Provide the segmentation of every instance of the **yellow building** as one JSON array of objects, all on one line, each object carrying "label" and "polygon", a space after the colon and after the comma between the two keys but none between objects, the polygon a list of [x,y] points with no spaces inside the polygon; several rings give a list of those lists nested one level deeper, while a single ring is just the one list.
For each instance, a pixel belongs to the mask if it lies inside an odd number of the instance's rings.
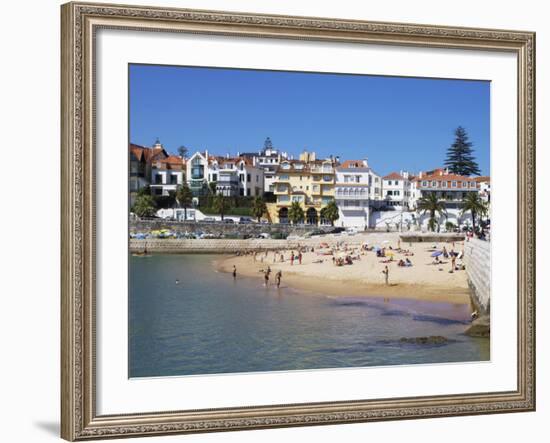
[{"label": "yellow building", "polygon": [[289,223],[288,212],[292,202],[298,202],[304,211],[305,218],[303,222],[310,224],[326,223],[321,217],[321,209],[334,200],[335,192],[335,164],[333,160],[315,160],[315,154],[309,152],[307,156],[301,156],[301,160],[285,160],[281,162],[277,170],[274,185],[274,191],[277,201],[268,208],[271,221],[275,223]]}]

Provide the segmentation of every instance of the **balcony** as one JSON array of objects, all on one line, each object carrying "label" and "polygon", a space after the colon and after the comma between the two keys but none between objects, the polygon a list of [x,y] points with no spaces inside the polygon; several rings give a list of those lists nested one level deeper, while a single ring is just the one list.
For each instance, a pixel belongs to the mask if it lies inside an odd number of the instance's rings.
[{"label": "balcony", "polygon": [[365,201],[369,200],[369,196],[367,193],[363,194],[349,194],[339,193],[337,192],[334,197],[338,200],[353,200],[358,201],[365,200]]}]

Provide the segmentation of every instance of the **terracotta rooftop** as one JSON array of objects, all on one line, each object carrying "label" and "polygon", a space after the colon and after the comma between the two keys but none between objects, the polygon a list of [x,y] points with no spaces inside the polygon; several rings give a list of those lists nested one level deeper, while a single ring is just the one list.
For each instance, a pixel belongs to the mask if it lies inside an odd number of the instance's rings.
[{"label": "terracotta rooftop", "polygon": [[346,160],[339,166],[342,168],[364,168],[368,166],[365,164],[364,160]]},{"label": "terracotta rooftop", "polygon": [[490,182],[490,176],[482,176],[474,178],[475,181],[479,183],[484,182]]},{"label": "terracotta rooftop", "polygon": [[396,172],[393,172],[383,177],[384,180],[404,180],[405,178],[400,174]]}]

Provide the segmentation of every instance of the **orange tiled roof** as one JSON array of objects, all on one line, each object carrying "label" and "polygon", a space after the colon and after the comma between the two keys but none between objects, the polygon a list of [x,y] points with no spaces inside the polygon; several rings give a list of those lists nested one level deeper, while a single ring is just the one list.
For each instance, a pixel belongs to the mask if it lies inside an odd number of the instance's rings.
[{"label": "orange tiled roof", "polygon": [[363,160],[345,160],[340,166],[340,167],[345,168],[359,168],[366,167]]},{"label": "orange tiled roof", "polygon": [[404,180],[405,178],[400,174],[396,172],[393,172],[383,177],[384,180]]},{"label": "orange tiled roof", "polygon": [[164,158],[168,157],[168,155],[164,148],[150,148],[141,146],[136,144],[130,143],[129,149],[136,157],[140,161],[144,160],[146,161],[150,161],[159,159],[159,157]]},{"label": "orange tiled roof", "polygon": [[481,177],[476,177],[474,180],[479,183],[484,182],[490,182],[490,176],[479,176]]}]

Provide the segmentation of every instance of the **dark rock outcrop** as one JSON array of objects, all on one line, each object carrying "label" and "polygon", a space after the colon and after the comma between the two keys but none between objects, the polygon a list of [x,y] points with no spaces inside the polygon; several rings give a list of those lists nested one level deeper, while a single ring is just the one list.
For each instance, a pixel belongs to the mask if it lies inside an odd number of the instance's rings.
[{"label": "dark rock outcrop", "polygon": [[474,337],[490,337],[490,317],[486,315],[487,316],[482,316],[474,320],[469,327],[465,332],[466,335]]}]

